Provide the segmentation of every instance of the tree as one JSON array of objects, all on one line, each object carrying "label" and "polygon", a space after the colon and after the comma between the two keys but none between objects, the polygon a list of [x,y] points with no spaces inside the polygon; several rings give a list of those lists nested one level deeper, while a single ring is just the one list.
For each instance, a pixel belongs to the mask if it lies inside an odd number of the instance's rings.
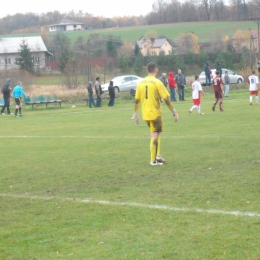
[{"label": "tree", "polygon": [[178,47],[178,53],[182,55],[183,54],[187,54],[185,53],[191,52],[195,54],[198,54],[199,50],[198,37],[197,35],[191,32],[190,33],[184,34],[183,33],[179,35],[178,40],[179,49]]},{"label": "tree", "polygon": [[59,61],[59,68],[61,72],[64,72],[64,68],[66,67],[67,62],[72,60],[73,54],[73,53],[71,50],[70,42],[69,38],[65,35],[61,33],[59,33],[55,35],[53,41],[53,46],[55,54]]},{"label": "tree", "polygon": [[208,54],[203,51],[199,53],[198,57],[197,61],[198,59],[198,63],[200,66],[204,66],[207,61],[209,61],[209,57]]},{"label": "tree", "polygon": [[130,68],[131,64],[131,60],[130,60],[129,56],[125,55],[126,54],[121,54],[119,58],[119,68],[120,68],[122,72],[128,72]]},{"label": "tree", "polygon": [[140,49],[137,43],[135,43],[134,52],[134,56],[137,57],[140,53]]},{"label": "tree", "polygon": [[34,66],[31,55],[31,50],[26,40],[22,40],[21,45],[20,43],[19,55],[20,57],[16,59],[16,63],[20,68],[20,69],[28,72],[32,74],[34,74]]},{"label": "tree", "polygon": [[134,71],[137,75],[141,75],[143,68],[143,56],[140,54],[139,53],[136,57],[133,67]]}]

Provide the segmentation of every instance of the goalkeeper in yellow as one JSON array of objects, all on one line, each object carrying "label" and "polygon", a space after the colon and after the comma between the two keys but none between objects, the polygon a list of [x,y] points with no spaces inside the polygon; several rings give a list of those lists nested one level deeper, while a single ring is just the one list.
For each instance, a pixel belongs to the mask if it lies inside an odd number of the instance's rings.
[{"label": "goalkeeper in yellow", "polygon": [[148,76],[141,81],[138,85],[136,91],[135,100],[135,104],[134,113],[132,118],[138,125],[138,110],[141,103],[142,109],[142,118],[147,124],[150,128],[151,136],[150,149],[151,157],[150,166],[156,166],[162,165],[166,161],[160,156],[161,134],[163,131],[163,127],[161,105],[161,99],[163,99],[165,103],[168,107],[172,113],[176,122],[178,119],[178,115],[171,102],[169,94],[162,82],[156,78],[158,71],[157,65],[152,62],[147,65],[147,70]]}]

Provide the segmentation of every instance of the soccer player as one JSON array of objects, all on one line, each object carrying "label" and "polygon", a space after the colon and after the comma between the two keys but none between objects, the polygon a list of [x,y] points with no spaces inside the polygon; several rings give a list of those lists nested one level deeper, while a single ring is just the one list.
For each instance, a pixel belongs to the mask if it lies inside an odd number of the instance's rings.
[{"label": "soccer player", "polygon": [[22,87],[22,82],[18,81],[17,84],[17,86],[13,89],[13,93],[12,93],[15,100],[16,106],[15,113],[14,117],[18,117],[17,114],[19,109],[19,116],[21,117],[23,116],[21,112],[22,108],[21,100],[22,96],[26,97],[27,99],[27,95],[24,92],[23,88]]},{"label": "soccer player", "polygon": [[214,103],[212,107],[212,111],[215,111],[215,108],[218,102],[219,102],[220,112],[223,112],[223,102],[224,88],[222,80],[219,75],[219,71],[216,71],[216,75],[213,79],[212,84],[214,91],[215,95],[215,99]]},{"label": "soccer player", "polygon": [[134,114],[132,118],[138,124],[138,110],[141,103],[142,109],[142,118],[147,124],[150,129],[151,134],[150,149],[151,160],[150,161],[150,165],[153,166],[163,165],[165,161],[160,155],[161,135],[163,131],[163,124],[162,117],[161,104],[160,100],[163,99],[165,103],[173,114],[175,122],[178,120],[178,115],[171,102],[169,98],[169,94],[162,82],[156,78],[158,71],[157,65],[152,62],[147,65],[147,70],[148,76],[141,81],[138,85],[136,90]]},{"label": "soccer player", "polygon": [[255,96],[255,100],[256,104],[260,104],[258,102],[258,82],[259,84],[258,76],[255,75],[255,71],[252,71],[252,76],[251,74],[248,78],[249,89],[250,93],[250,105],[252,105],[253,97],[254,94]]},{"label": "soccer player", "polygon": [[193,105],[189,111],[188,109],[189,114],[191,114],[193,110],[193,109],[197,108],[198,114],[201,115],[200,103],[200,99],[201,93],[205,96],[204,91],[203,93],[202,87],[199,81],[199,76],[195,76],[195,80],[192,84],[192,91]]}]

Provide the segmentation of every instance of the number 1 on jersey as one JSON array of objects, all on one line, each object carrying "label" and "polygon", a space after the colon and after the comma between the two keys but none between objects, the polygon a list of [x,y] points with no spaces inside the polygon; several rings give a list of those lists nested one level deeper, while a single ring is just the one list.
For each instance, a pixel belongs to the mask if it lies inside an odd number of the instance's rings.
[{"label": "number 1 on jersey", "polygon": [[148,86],[146,86],[146,94],[145,98],[148,99]]}]

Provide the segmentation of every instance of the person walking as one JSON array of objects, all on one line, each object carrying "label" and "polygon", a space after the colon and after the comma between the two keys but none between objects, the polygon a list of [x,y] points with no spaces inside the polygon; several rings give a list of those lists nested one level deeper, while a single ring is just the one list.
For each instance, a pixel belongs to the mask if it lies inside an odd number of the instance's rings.
[{"label": "person walking", "polygon": [[223,101],[224,89],[222,80],[219,75],[219,71],[216,71],[216,75],[213,79],[213,80],[212,84],[215,95],[215,100],[212,107],[212,111],[215,111],[215,108],[218,102],[219,102],[220,112],[223,112]]},{"label": "person walking", "polygon": [[226,70],[225,73],[224,78],[225,92],[225,97],[229,97],[229,92],[230,78],[228,74],[228,70]]},{"label": "person walking", "polygon": [[166,89],[162,82],[158,79],[155,78],[158,72],[158,66],[152,62],[147,65],[146,71],[147,69],[148,76],[141,81],[138,85],[136,90],[135,101],[134,113],[132,119],[136,123],[138,123],[138,110],[141,103],[142,109],[142,118],[147,124],[150,129],[151,134],[150,149],[150,157],[151,155],[150,165],[153,166],[163,165],[165,161],[160,154],[161,139],[161,135],[163,131],[163,126],[161,104],[160,100],[163,99],[165,103],[173,114],[175,123],[178,119],[178,115],[171,102],[169,98],[169,93]]},{"label": "person walking", "polygon": [[92,103],[94,107],[96,107],[93,96],[93,85],[92,81],[89,81],[87,87],[89,99],[89,108],[92,108]]},{"label": "person walking", "polygon": [[169,72],[168,79],[168,83],[170,91],[170,97],[171,101],[175,101],[175,102],[177,101],[176,96],[176,90],[177,86],[174,76],[174,72]]},{"label": "person walking", "polygon": [[200,115],[202,114],[201,111],[200,103],[201,99],[201,92],[205,97],[204,91],[203,93],[202,87],[199,81],[199,76],[195,76],[195,80],[192,84],[192,91],[193,105],[189,111],[188,109],[189,114],[191,114],[193,110],[193,109],[197,108],[198,114]]},{"label": "person walking", "polygon": [[10,86],[11,80],[10,78],[7,78],[4,83],[2,87],[3,98],[4,100],[4,105],[1,110],[1,115],[5,115],[4,110],[5,112],[5,108],[7,108],[7,114],[14,114],[10,112],[10,97],[12,89]]},{"label": "person walking", "polygon": [[100,84],[100,80],[99,82],[100,78],[98,76],[96,79],[95,86],[95,90],[97,98],[96,103],[96,107],[101,107],[101,93],[100,88],[101,88]]},{"label": "person walking", "polygon": [[209,63],[210,65],[209,61],[207,61],[204,67],[204,70],[206,78],[206,86],[210,86],[211,84],[211,69]]},{"label": "person walking", "polygon": [[185,74],[182,74],[181,68],[180,70],[179,68],[178,73],[175,77],[175,80],[177,84],[178,88],[179,100],[181,101],[185,101],[184,94],[184,92],[186,84],[186,79],[184,75]]},{"label": "person walking", "polygon": [[113,81],[110,81],[108,89],[110,99],[108,105],[109,106],[114,106],[115,94],[114,86],[113,85]]},{"label": "person walking", "polygon": [[258,88],[259,80],[257,75],[255,75],[255,71],[252,71],[252,76],[251,74],[248,78],[249,89],[250,93],[250,105],[252,105],[253,99],[253,95],[255,95],[255,101],[257,105],[259,104],[258,95]]},{"label": "person walking", "polygon": [[16,88],[15,86],[12,93],[12,94],[15,100],[16,106],[15,113],[14,117],[18,117],[18,109],[19,111],[19,116],[21,117],[23,116],[21,110],[22,112],[22,106],[21,99],[23,95],[26,99],[27,97],[27,96],[24,91],[22,87],[22,83],[23,82],[19,81],[18,80]]},{"label": "person walking", "polygon": [[162,73],[162,75],[159,79],[164,85],[167,90],[167,88],[168,84],[166,76],[166,73]]}]

